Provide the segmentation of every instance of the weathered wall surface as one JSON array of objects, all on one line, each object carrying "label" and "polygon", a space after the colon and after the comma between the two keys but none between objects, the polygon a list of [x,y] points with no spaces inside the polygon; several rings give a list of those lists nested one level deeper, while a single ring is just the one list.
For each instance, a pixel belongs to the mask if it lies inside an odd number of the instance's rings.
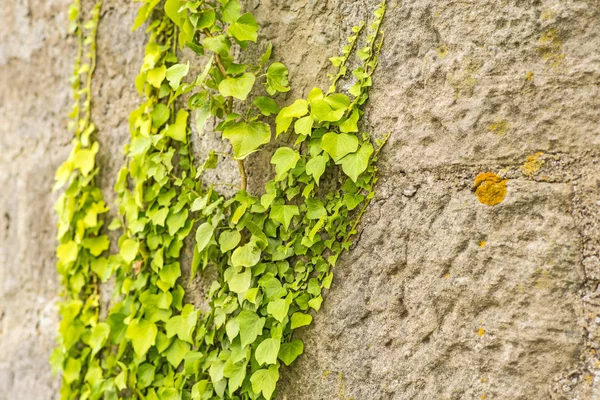
[{"label": "weathered wall surface", "polygon": [[[301,331],[307,352],[294,367],[284,369],[278,398],[291,400],[460,399],[600,399],[600,360],[596,354],[600,329],[600,37],[600,0],[389,1],[385,44],[364,128],[378,135],[393,132],[380,160],[381,176],[378,193],[362,222],[360,239],[339,265],[333,286],[312,326]],[[54,227],[52,179],[55,168],[68,155],[69,135],[64,129],[70,104],[68,83],[75,44],[66,36],[67,0],[14,0],[0,4],[0,358],[0,399],[55,399],[57,387],[47,364],[57,325],[55,305],[59,288],[54,269]],[[289,97],[306,94],[314,84],[326,84],[327,58],[337,53],[353,23],[366,18],[375,1],[257,0],[249,2],[263,27],[262,35],[275,41],[276,56],[289,66],[294,88]],[[123,161],[120,150],[127,140],[127,115],[138,103],[133,83],[143,52],[143,32],[129,32],[137,5],[117,0],[106,0],[99,32],[99,64],[95,80],[94,120],[99,127],[101,184],[109,200],[115,173]],[[490,171],[506,179],[507,197],[495,206],[482,204],[473,190],[475,176]],[[251,188],[259,190],[268,160],[266,154],[252,157]],[[218,178],[235,180],[234,167],[225,165]],[[197,145],[199,156],[217,141],[207,139]]]}]

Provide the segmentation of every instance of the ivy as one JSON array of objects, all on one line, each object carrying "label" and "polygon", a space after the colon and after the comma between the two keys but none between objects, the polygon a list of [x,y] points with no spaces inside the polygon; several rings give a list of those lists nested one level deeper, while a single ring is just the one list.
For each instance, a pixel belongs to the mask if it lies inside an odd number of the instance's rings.
[{"label": "ivy", "polygon": [[[89,119],[91,78],[95,65],[95,37],[101,5],[95,7],[90,21],[81,29],[79,0],[70,10],[72,32],[79,38],[80,48],[76,61],[73,87],[76,104],[71,115],[75,137],[71,157],[57,170],[57,186],[69,183],[56,206],[59,222],[58,268],[65,288],[61,310],[61,339],[52,359],[55,368],[63,371],[62,399],[271,399],[274,395],[282,363],[289,366],[304,352],[304,344],[294,336],[297,329],[312,323],[312,313],[321,309],[323,291],[331,286],[335,264],[341,253],[349,248],[358,223],[375,191],[377,156],[385,140],[374,146],[368,133],[359,133],[360,120],[384,39],[380,27],[386,7],[383,2],[376,11],[363,47],[356,50],[364,24],[355,27],[341,56],[330,59],[337,72],[331,75],[332,84],[327,93],[315,87],[305,99],[298,99],[281,108],[276,95],[290,91],[288,70],[281,62],[271,62],[272,46],[267,44],[261,57],[253,62],[238,65],[234,54],[258,43],[258,25],[252,14],[244,11],[238,0],[143,0],[133,29],[146,25],[148,37],[143,65],[135,83],[144,102],[129,115],[130,141],[125,147],[126,162],[119,172],[115,187],[118,216],[107,227],[121,232],[116,253],[104,257],[110,243],[103,232],[102,214],[109,211],[93,181],[98,171],[94,161],[99,145],[90,138],[95,129]],[[203,171],[216,168],[220,157],[212,152],[204,163],[197,163],[190,148],[193,122],[202,141],[207,120],[212,116],[218,121],[213,133],[230,142],[240,173],[240,189],[229,199],[203,180]],[[207,293],[207,310],[185,303],[180,257],[185,239],[193,240],[192,275],[211,269],[218,272]],[[276,173],[258,197],[246,191],[245,159],[273,141],[271,122],[275,115],[275,137],[284,134],[286,145],[276,141],[271,161]],[[99,319],[98,282],[114,277],[114,295],[105,321]],[[338,81],[351,78],[355,83],[347,94],[336,91]],[[197,77],[190,76],[191,67],[201,57],[206,63]],[[347,67],[350,57],[356,53],[358,65],[349,77]],[[196,54],[189,60],[180,59],[184,46]],[[89,53],[89,67],[81,60]],[[327,188],[319,187],[327,176]]]}]

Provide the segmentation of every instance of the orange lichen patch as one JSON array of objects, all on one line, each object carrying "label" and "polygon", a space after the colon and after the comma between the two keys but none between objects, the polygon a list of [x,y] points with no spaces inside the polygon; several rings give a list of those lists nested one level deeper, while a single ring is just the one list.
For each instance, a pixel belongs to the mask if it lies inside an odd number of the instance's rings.
[{"label": "orange lichen patch", "polygon": [[477,332],[480,337],[483,337],[485,333],[485,329],[482,327],[480,328],[479,328],[478,332]]},{"label": "orange lichen patch", "polygon": [[483,204],[491,206],[497,205],[503,201],[507,193],[506,184],[507,180],[502,179],[501,177],[491,172],[482,173],[477,176],[474,181],[475,193],[479,201]]},{"label": "orange lichen patch", "polygon": [[499,120],[489,125],[489,131],[498,135],[503,135],[507,133],[509,126],[508,122],[504,120]]},{"label": "orange lichen patch", "polygon": [[486,241],[482,241],[479,243],[479,247],[484,247],[486,245]]},{"label": "orange lichen patch", "polygon": [[521,171],[525,176],[532,177],[542,168],[543,162],[539,157],[544,154],[543,152],[539,152],[533,155],[528,156],[527,160],[520,168]]}]

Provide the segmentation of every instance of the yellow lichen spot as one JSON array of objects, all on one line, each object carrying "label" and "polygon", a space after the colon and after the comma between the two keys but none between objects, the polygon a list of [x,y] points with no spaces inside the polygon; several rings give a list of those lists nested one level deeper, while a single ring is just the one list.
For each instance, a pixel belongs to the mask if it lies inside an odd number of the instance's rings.
[{"label": "yellow lichen spot", "polygon": [[485,246],[486,245],[486,241],[482,241],[480,242],[479,243],[479,247],[481,248]]},{"label": "yellow lichen spot", "polygon": [[474,183],[475,193],[479,201],[483,204],[491,206],[497,205],[503,201],[507,193],[506,184],[507,180],[503,179],[497,175],[491,172],[479,174],[475,179]]},{"label": "yellow lichen spot", "polygon": [[507,133],[509,126],[508,122],[504,120],[498,120],[489,125],[489,131],[498,135],[503,135]]},{"label": "yellow lichen spot", "polygon": [[325,370],[323,373],[323,378],[327,378],[329,376],[330,372],[329,370]]},{"label": "yellow lichen spot", "polygon": [[444,279],[449,279],[450,277],[450,273],[446,273],[444,277],[446,278]]},{"label": "yellow lichen spot", "polygon": [[557,29],[551,28],[546,31],[540,38],[538,41],[538,51],[542,59],[548,62],[551,67],[556,69],[560,67],[565,59],[565,55],[562,50],[563,43],[559,36]]},{"label": "yellow lichen spot", "polygon": [[590,374],[586,374],[584,377],[584,379],[588,384],[592,383],[593,380],[591,375]]},{"label": "yellow lichen spot", "polygon": [[485,329],[482,327],[480,327],[478,331],[479,332],[477,332],[480,337],[483,337],[485,333]]},{"label": "yellow lichen spot", "polygon": [[532,81],[534,77],[534,73],[532,71],[528,71],[526,74],[526,80],[530,82]]},{"label": "yellow lichen spot", "polygon": [[600,368],[600,361],[597,361],[595,364],[595,368]]},{"label": "yellow lichen spot", "polygon": [[544,154],[543,152],[539,152],[532,155],[528,156],[527,160],[520,168],[521,172],[526,176],[531,178],[542,168],[543,162],[539,157]]},{"label": "yellow lichen spot", "polygon": [[481,400],[486,400],[487,398],[487,396],[486,395],[482,395],[481,398]]},{"label": "yellow lichen spot", "polygon": [[547,21],[553,19],[555,14],[553,10],[549,9],[545,9],[547,10],[543,10],[541,14],[541,18],[543,21]]},{"label": "yellow lichen spot", "polygon": [[447,54],[447,48],[445,44],[441,44],[441,45],[437,47],[436,51],[437,55],[441,58],[444,58]]},{"label": "yellow lichen spot", "polygon": [[490,380],[486,377],[482,377],[481,379],[480,377],[480,382],[482,383],[486,383]]}]

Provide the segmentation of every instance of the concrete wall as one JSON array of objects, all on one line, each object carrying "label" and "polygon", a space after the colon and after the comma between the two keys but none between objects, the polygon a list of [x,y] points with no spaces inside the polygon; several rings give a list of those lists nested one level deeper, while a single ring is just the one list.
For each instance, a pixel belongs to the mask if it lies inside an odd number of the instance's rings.
[{"label": "concrete wall", "polygon": [[[385,43],[364,127],[375,135],[393,132],[380,160],[381,178],[376,197],[363,220],[359,242],[339,263],[334,284],[312,326],[301,331],[307,352],[295,366],[283,369],[279,398],[291,400],[462,399],[600,399],[600,362],[597,353],[600,319],[600,50],[600,0],[517,0],[390,0]],[[58,324],[55,306],[59,289],[54,267],[55,221],[51,189],[54,170],[68,154],[70,135],[65,130],[70,103],[69,79],[75,44],[66,34],[68,0],[10,0],[0,4],[0,399],[55,399],[58,385],[47,364]],[[306,95],[313,85],[326,85],[327,59],[339,51],[352,25],[366,17],[376,2],[369,0],[256,0],[247,2],[263,26],[262,35],[274,41],[277,58],[288,64],[294,89],[286,98]],[[99,32],[99,64],[94,83],[94,119],[99,128],[101,185],[109,201],[116,171],[124,160],[120,150],[128,139],[127,114],[139,103],[133,82],[143,56],[144,32],[130,32],[137,5],[119,0],[106,0]],[[485,188],[474,191],[475,177],[489,171],[505,179],[506,194],[497,205],[485,205]],[[266,153],[250,158],[251,189],[259,192],[268,162]],[[208,147],[225,146],[208,137],[196,146],[200,159]],[[216,178],[235,180],[235,166],[224,165]],[[197,284],[191,297],[203,291]]]}]

